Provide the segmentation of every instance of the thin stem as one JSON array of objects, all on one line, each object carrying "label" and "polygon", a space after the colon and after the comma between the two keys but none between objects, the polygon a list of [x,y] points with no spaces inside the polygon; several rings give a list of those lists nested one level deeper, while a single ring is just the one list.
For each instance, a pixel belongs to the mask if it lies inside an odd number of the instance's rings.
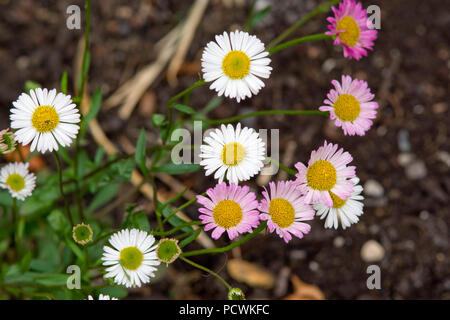
[{"label": "thin stem", "polygon": [[269,54],[272,54],[285,49],[294,45],[301,43],[315,41],[327,39],[331,39],[335,36],[331,35],[326,35],[322,33],[318,34],[315,34],[302,37],[291,40],[280,44],[268,50]]},{"label": "thin stem", "polygon": [[[84,70],[87,62],[89,47],[90,22],[91,6],[91,0],[85,0],[86,20],[85,27],[84,42],[84,46],[82,62],[81,71],[81,81],[78,93],[80,112],[84,94],[84,90],[87,76],[88,70]],[[75,175],[75,189],[76,193],[75,196],[78,210],[79,214],[81,220],[85,220],[82,199],[82,191],[80,187],[78,176],[79,168],[79,163],[78,159],[80,139],[81,134],[78,134],[76,138],[75,145],[74,171]]]},{"label": "thin stem", "polygon": [[213,271],[190,260],[182,256],[180,256],[180,259],[193,266],[214,276],[222,282],[230,291],[232,288],[220,275]]},{"label": "thin stem", "polygon": [[198,80],[198,81],[188,88],[179,93],[168,100],[167,104],[169,105],[171,104],[180,98],[191,92],[198,87],[205,85],[206,83],[207,82],[202,79]]},{"label": "thin stem", "polygon": [[[167,103],[168,111],[168,120],[169,122],[166,133],[163,138],[163,146],[165,146],[170,135],[173,123],[173,113],[172,104],[177,100],[192,92],[195,89],[206,84],[206,83],[207,82],[202,79],[198,80],[198,81],[188,88],[184,90],[178,94],[169,99]],[[155,158],[158,159],[159,157]]]},{"label": "thin stem", "polygon": [[319,115],[328,116],[328,112],[324,112],[316,110],[264,110],[262,111],[253,112],[245,114],[224,119],[210,120],[206,120],[204,121],[210,125],[214,125],[230,123],[238,121],[245,118],[260,116],[265,115],[274,115],[278,114],[291,115]]},{"label": "thin stem", "polygon": [[312,18],[316,16],[317,14],[328,11],[330,7],[338,3],[343,0],[332,0],[318,6],[317,8],[310,12],[305,16],[300,19],[294,24],[288,28],[283,32],[276,38],[267,46],[267,49],[270,49],[274,47],[285,39]]},{"label": "thin stem", "polygon": [[80,99],[80,105],[81,107],[81,102],[83,98],[84,89],[86,81],[87,74],[85,74],[84,66],[86,65],[89,46],[90,23],[91,5],[91,0],[85,0],[86,20],[85,26],[84,43],[84,48],[82,61],[81,80],[80,86],[79,90],[78,95]]},{"label": "thin stem", "polygon": [[[165,223],[172,217],[177,213],[185,208],[190,205],[196,202],[197,200],[196,196],[195,198],[192,199],[188,201],[182,205],[177,208],[171,213],[163,220],[163,224]],[[204,196],[206,193],[201,194]]]},{"label": "thin stem", "polygon": [[60,158],[58,153],[55,149],[53,152],[56,161],[58,174],[59,182],[59,186],[60,194],[64,201],[65,209],[72,227],[74,226],[74,224],[72,216],[66,196],[65,196],[63,188],[62,175],[61,163]]},{"label": "thin stem", "polygon": [[25,163],[26,161],[26,160],[21,149],[21,146],[19,145],[17,145],[16,149],[18,153],[21,160],[21,162]]},{"label": "thin stem", "polygon": [[14,241],[16,249],[18,253],[18,255],[20,255],[21,249],[21,245],[19,239],[19,228],[20,218],[18,209],[17,202],[16,198],[13,197],[12,199],[13,203],[12,210],[13,216],[14,230]]},{"label": "thin stem", "polygon": [[158,209],[159,202],[158,201],[157,194],[156,183],[153,175],[150,175],[149,179],[152,186],[153,192],[153,199],[155,214],[157,219],[158,227],[161,232],[164,232],[164,226],[161,218],[161,214]]},{"label": "thin stem", "polygon": [[196,225],[200,225],[203,223],[200,221],[192,221],[180,225],[172,229],[165,232],[149,232],[153,235],[161,237],[167,236],[172,234],[186,227]]},{"label": "thin stem", "polygon": [[268,157],[267,156],[267,160],[268,160],[273,163],[274,163],[281,169],[291,175],[294,175],[298,173],[296,171],[289,168],[285,166],[275,159]]},{"label": "thin stem", "polygon": [[267,221],[263,221],[258,227],[259,228],[254,229],[252,233],[250,233],[243,237],[239,240],[227,246],[219,248],[197,250],[184,252],[179,256],[181,257],[186,257],[190,256],[206,254],[213,253],[219,253],[228,251],[246,242],[257,235],[258,234],[263,230],[265,229],[267,225]]}]

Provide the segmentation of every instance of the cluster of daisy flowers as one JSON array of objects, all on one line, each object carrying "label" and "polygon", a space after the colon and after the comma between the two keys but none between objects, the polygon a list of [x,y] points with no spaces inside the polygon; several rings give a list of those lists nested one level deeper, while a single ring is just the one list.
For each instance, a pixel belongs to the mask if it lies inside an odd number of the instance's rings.
[{"label": "cluster of daisy flowers", "polygon": [[[197,198],[201,220],[205,231],[211,231],[212,239],[219,239],[225,232],[231,241],[244,233],[251,233],[263,223],[267,223],[268,232],[275,233],[287,243],[294,237],[301,238],[312,230],[308,222],[316,215],[325,220],[325,227],[337,229],[340,223],[343,229],[357,222],[363,213],[362,190],[355,172],[355,167],[349,165],[353,159],[351,155],[335,144],[324,142],[323,146],[313,151],[307,164],[299,162],[294,165],[298,172],[293,180],[270,182],[258,195],[247,186],[238,185],[242,181],[247,181],[258,174],[264,166],[266,150],[265,144],[254,129],[229,125],[218,128],[205,138],[200,150],[201,163],[207,176],[213,174],[218,183]],[[12,132],[8,129],[0,131],[0,155],[14,151],[17,142],[41,153],[58,151],[59,146],[68,147],[76,137],[80,128],[80,113],[70,96],[53,90],[38,88],[22,94],[13,103],[10,116]],[[201,60],[203,78],[218,95],[236,99],[238,103],[257,94],[265,85],[262,79],[269,79],[272,69],[271,60],[263,42],[255,36],[242,31],[219,34],[206,45]],[[110,278],[117,284],[132,288],[150,282],[161,262],[169,264],[182,253],[176,239],[162,239],[157,243],[153,235],[145,231],[136,229],[123,229],[111,236],[108,245],[104,245],[102,260],[105,267],[105,278]],[[341,81],[333,80],[331,89],[319,110],[327,112],[337,127],[341,128],[345,135],[363,135],[370,129],[377,114],[378,105],[366,82],[343,74]],[[334,45],[342,45],[344,57],[358,60],[367,55],[367,50],[372,50],[377,34],[361,4],[351,0],[344,0],[338,8],[332,7],[334,17],[328,17],[329,25],[326,34],[335,37]],[[0,187],[7,189],[13,198],[22,200],[31,195],[36,183],[36,176],[28,170],[28,163],[15,162],[5,165],[0,171]],[[73,227],[73,237],[78,244],[84,245],[93,240],[93,232],[89,225],[81,224]],[[118,300],[107,295],[99,294],[98,300]],[[243,294],[236,291],[234,295]]]},{"label": "cluster of daisy flowers", "polygon": [[[293,235],[299,238],[310,232],[310,225],[304,221],[312,220],[316,212],[322,219],[326,218],[325,227],[337,229],[339,219],[344,229],[357,222],[363,211],[361,191],[362,187],[358,185],[358,179],[355,174],[355,167],[348,165],[354,158],[336,144],[324,142],[324,145],[313,151],[307,165],[298,162],[295,166],[298,171],[294,180],[270,182],[268,190],[265,186],[259,202],[255,193],[247,186],[238,186],[239,181],[246,181],[261,171],[266,150],[263,142],[256,131],[246,127],[242,129],[239,122],[236,127],[222,125],[221,129],[217,129],[204,139],[204,143],[201,147],[200,157],[204,159],[200,164],[205,167],[206,175],[213,174],[220,181],[216,186],[207,190],[205,196],[199,194],[196,199],[201,206],[199,218],[204,225],[204,231],[213,230],[211,235],[213,239],[218,239],[225,231],[231,241],[242,233],[251,233],[262,221],[266,221],[270,232],[275,232],[288,243]],[[228,185],[223,179],[228,180]]]}]

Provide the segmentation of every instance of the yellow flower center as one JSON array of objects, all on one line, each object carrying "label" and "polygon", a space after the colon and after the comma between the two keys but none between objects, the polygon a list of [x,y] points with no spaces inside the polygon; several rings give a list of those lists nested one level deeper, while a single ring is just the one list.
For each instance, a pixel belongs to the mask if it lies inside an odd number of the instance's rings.
[{"label": "yellow flower center", "polygon": [[243,217],[242,210],[239,204],[232,200],[222,200],[213,208],[213,215],[215,223],[219,226],[226,229],[234,227],[241,222]]},{"label": "yellow flower center", "polygon": [[270,201],[269,209],[269,213],[271,217],[273,222],[281,228],[286,228],[292,225],[295,219],[295,210],[290,202],[282,198],[277,198]]},{"label": "yellow flower center", "polygon": [[234,79],[241,79],[245,77],[249,73],[250,67],[250,59],[244,51],[235,50],[229,52],[224,58],[222,63],[222,67],[223,71],[229,78]]},{"label": "yellow flower center", "polygon": [[25,188],[25,181],[23,177],[19,174],[14,173],[9,175],[5,183],[7,185],[11,188],[11,190],[18,192]]},{"label": "yellow flower center", "polygon": [[120,252],[120,260],[122,263],[123,267],[129,270],[134,270],[138,269],[141,264],[143,260],[143,254],[140,250],[135,247],[129,247],[122,249]]},{"label": "yellow flower center", "polygon": [[319,160],[315,162],[308,168],[306,176],[308,185],[311,188],[317,190],[324,191],[332,189],[336,183],[337,178],[337,174],[336,170],[332,164],[328,161],[323,160]]},{"label": "yellow flower center", "polygon": [[357,118],[360,113],[360,104],[358,100],[352,95],[346,94],[341,94],[335,102],[333,106],[337,117],[343,121],[353,121]]},{"label": "yellow flower center", "polygon": [[32,124],[37,131],[43,133],[41,132],[46,132],[53,131],[59,123],[59,116],[54,107],[48,106],[40,106],[35,109],[32,118]]},{"label": "yellow flower center", "polygon": [[340,20],[337,24],[337,30],[345,30],[345,32],[343,32],[339,33],[339,37],[341,41],[350,47],[352,47],[358,42],[360,35],[360,29],[358,25],[355,20],[351,17],[350,16],[346,16]]},{"label": "yellow flower center", "polygon": [[234,166],[240,163],[244,158],[246,154],[245,149],[241,144],[235,142],[233,143],[229,143],[224,146],[222,152],[222,160],[224,164],[230,166]]},{"label": "yellow flower center", "polygon": [[331,192],[329,192],[330,195],[332,199],[333,203],[333,208],[340,208],[346,203],[347,199],[345,200],[344,200],[340,198],[335,194]]}]

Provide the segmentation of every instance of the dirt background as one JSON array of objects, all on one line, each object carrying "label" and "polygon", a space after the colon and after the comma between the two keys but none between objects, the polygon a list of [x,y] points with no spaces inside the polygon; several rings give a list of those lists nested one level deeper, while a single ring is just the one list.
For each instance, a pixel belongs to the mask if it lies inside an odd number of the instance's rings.
[{"label": "dirt background", "polygon": [[[450,12],[442,9],[443,1],[396,0],[392,1],[363,1],[364,7],[374,3],[381,8],[381,29],[373,52],[358,62],[344,59],[340,48],[334,48],[330,41],[297,46],[272,56],[273,75],[258,96],[239,104],[227,98],[211,115],[214,119],[257,110],[274,109],[314,109],[321,105],[332,79],[339,79],[342,73],[368,81],[380,104],[378,116],[372,129],[363,137],[346,137],[330,121],[320,117],[299,117],[287,118],[282,116],[247,119],[243,124],[257,128],[280,128],[281,143],[280,151],[284,164],[291,167],[297,161],[307,161],[310,151],[322,144],[324,139],[338,143],[353,155],[358,175],[366,189],[365,212],[359,223],[346,230],[324,230],[322,221],[315,219],[312,223],[312,232],[302,240],[293,240],[287,246],[275,235],[259,237],[231,253],[193,259],[218,272],[234,284],[244,289],[248,298],[282,298],[293,291],[289,276],[294,274],[304,281],[319,287],[327,299],[450,299],[449,233],[450,147],[448,127],[449,115],[449,79],[450,57],[449,38]],[[36,81],[49,88],[58,87],[62,71],[73,75],[74,58],[82,30],[69,30],[65,27],[66,9],[69,4],[78,4],[83,8],[82,1],[30,0],[0,0],[0,128],[8,127],[9,108],[22,90],[26,80]],[[134,1],[93,1],[92,26],[92,59],[89,87],[91,93],[99,86],[103,87],[104,96],[108,97],[138,70],[154,60],[154,44],[175,26],[187,13],[192,2],[168,0]],[[117,108],[100,112],[99,120],[108,137],[121,146],[135,144],[141,126],[151,131],[150,114],[156,112],[165,113],[165,103],[169,97],[192,84],[197,77],[202,48],[218,33],[244,26],[251,2],[213,0],[209,5],[196,33],[176,85],[170,86],[163,73],[148,90],[128,121],[118,120]],[[178,261],[154,284],[132,292],[130,298],[156,299],[175,298],[224,299],[226,291],[221,284]],[[315,6],[316,0],[259,0],[264,4],[273,5],[270,14],[252,30],[266,44],[283,30]],[[277,279],[272,289],[254,288],[231,279],[225,266],[227,260],[238,257],[267,269]],[[378,264],[381,269],[381,290],[368,290],[366,284],[368,263],[361,258],[361,248],[368,240],[374,240],[383,247],[384,257]],[[203,192],[205,186],[213,186],[213,181],[200,173],[176,177],[197,192]],[[213,92],[204,87],[192,94],[191,105],[199,110],[215,96]],[[296,33],[305,35],[326,30],[325,15],[321,14]],[[185,211],[194,219],[197,215],[195,205]],[[123,208],[115,212],[119,220]],[[138,197],[130,201],[147,201]],[[156,139],[152,132],[148,139]]]}]

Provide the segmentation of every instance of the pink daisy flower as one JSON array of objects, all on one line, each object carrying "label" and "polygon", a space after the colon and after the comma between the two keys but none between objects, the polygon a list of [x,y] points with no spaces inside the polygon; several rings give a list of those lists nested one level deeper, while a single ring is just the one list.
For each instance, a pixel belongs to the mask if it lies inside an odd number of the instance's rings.
[{"label": "pink daisy flower", "polygon": [[369,130],[373,123],[371,119],[376,118],[377,113],[378,103],[372,100],[374,97],[365,81],[356,79],[343,75],[341,84],[336,80],[331,81],[336,89],[331,89],[324,101],[324,106],[319,107],[319,111],[329,111],[331,119],[335,120],[335,125],[342,128],[345,135],[365,135],[365,132]]},{"label": "pink daisy flower", "polygon": [[323,146],[316,150],[312,151],[310,159],[307,167],[299,161],[295,166],[298,171],[296,182],[300,191],[305,195],[304,202],[308,204],[319,201],[330,207],[334,204],[330,194],[330,192],[345,200],[352,194],[353,188],[353,183],[350,179],[355,176],[355,166],[347,166],[353,159],[349,152],[344,152],[343,148],[337,150],[338,144],[329,144],[325,141]]},{"label": "pink daisy flower", "polygon": [[370,29],[372,22],[367,19],[367,13],[365,9],[363,9],[361,3],[357,3],[353,0],[345,0],[339,4],[339,8],[331,7],[334,13],[334,17],[328,17],[327,21],[331,23],[328,25],[329,31],[324,33],[328,35],[337,35],[334,45],[343,45],[343,49],[344,57],[351,59],[352,58],[358,60],[363,56],[367,56],[367,50],[373,50],[374,41],[377,37],[377,30],[373,29]]},{"label": "pink daisy flower", "polygon": [[259,213],[257,210],[258,202],[254,193],[249,191],[249,186],[239,186],[233,183],[228,186],[224,181],[213,188],[209,188],[206,192],[208,197],[198,195],[197,200],[203,207],[198,210],[203,214],[198,217],[205,225],[204,230],[207,231],[214,229],[212,233],[212,238],[216,240],[221,236],[224,231],[227,231],[229,239],[232,240],[240,234],[247,232],[252,232],[252,228],[256,228],[259,224]]},{"label": "pink daisy flower", "polygon": [[268,220],[268,227],[270,232],[275,231],[287,244],[292,238],[291,234],[301,239],[303,235],[309,233],[311,228],[309,224],[304,223],[300,221],[312,220],[314,216],[314,211],[311,206],[304,203],[304,198],[293,181],[278,181],[277,185],[273,182],[269,182],[270,192],[270,196],[265,186],[262,194],[264,198],[259,205],[260,215],[260,220]]}]

